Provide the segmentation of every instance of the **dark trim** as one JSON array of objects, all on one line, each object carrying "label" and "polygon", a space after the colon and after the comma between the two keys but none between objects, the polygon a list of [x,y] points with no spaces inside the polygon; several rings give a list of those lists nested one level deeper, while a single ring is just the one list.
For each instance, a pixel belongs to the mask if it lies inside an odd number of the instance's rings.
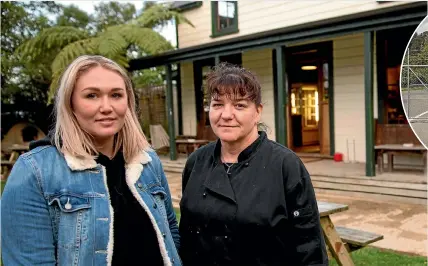
[{"label": "dark trim", "polygon": [[176,160],[177,158],[176,150],[175,133],[174,112],[173,100],[173,96],[172,71],[171,66],[172,65],[168,64],[165,66],[166,70],[166,84],[167,82],[166,91],[167,112],[168,128],[169,139],[170,151],[170,159],[172,160]]},{"label": "dark trim", "polygon": [[183,134],[183,108],[182,97],[181,70],[181,65],[179,64],[177,64],[177,73],[176,82],[177,98],[177,102],[178,122],[178,134],[181,135]]},{"label": "dark trim", "polygon": [[377,100],[378,112],[378,116],[377,120],[378,124],[384,124],[385,120],[385,107],[384,109],[385,102],[384,100],[387,89],[386,83],[386,73],[385,48],[384,38],[380,38],[379,34],[376,33],[376,65],[377,81],[376,79],[377,85],[377,94],[378,102]]},{"label": "dark trim", "polygon": [[274,95],[273,99],[274,99],[275,121],[275,133],[276,139],[278,138],[279,134],[278,126],[279,122],[279,117],[277,113],[278,105],[278,83],[277,76],[276,49],[272,49],[272,68],[273,86],[274,92],[273,90]]},{"label": "dark trim", "polygon": [[333,47],[333,42],[330,42],[330,49],[328,61],[329,73],[329,78],[328,76],[329,82],[328,94],[329,100],[329,127],[330,149],[330,155],[334,157],[335,151],[335,124],[334,107],[335,103],[334,98],[335,94],[334,93],[334,77],[333,73],[334,73]]},{"label": "dark trim", "polygon": [[394,28],[412,25],[417,26],[424,19],[427,14],[427,2],[412,2],[408,4],[385,8],[373,11],[313,22],[285,28],[272,30],[238,37],[185,48],[167,52],[159,55],[148,56],[129,61],[129,71],[152,67],[163,64],[189,60],[194,60],[211,57],[215,54],[227,54],[240,52],[256,48],[269,47],[273,48],[279,45],[288,44],[321,38],[329,38],[358,32],[371,31]]},{"label": "dark trim", "polygon": [[173,21],[175,21],[175,25],[176,41],[176,48],[179,49],[179,39],[178,28],[178,24],[176,19]]},{"label": "dark trim", "polygon": [[172,8],[177,11],[182,12],[190,10],[201,7],[203,3],[203,1],[187,1],[187,3],[181,3],[185,1],[176,1],[172,4]]},{"label": "dark trim", "polygon": [[238,13],[238,1],[224,1],[227,2],[233,2],[235,6],[236,25],[231,26],[231,27],[220,30],[217,29],[217,25],[216,23],[218,11],[218,1],[211,1],[211,27],[212,29],[210,37],[214,38],[227,35],[232,34],[238,33],[239,31],[238,24],[239,26]]},{"label": "dark trim", "polygon": [[365,73],[364,71],[365,91],[365,118],[366,140],[366,176],[375,176],[375,163],[374,156],[375,158],[374,143],[374,126],[373,103],[374,105],[373,96],[374,92],[373,87],[373,62],[374,64],[373,56],[374,32],[364,32],[364,65]]},{"label": "dark trim", "polygon": [[277,107],[275,110],[276,131],[277,133],[276,138],[276,142],[288,147],[287,124],[287,117],[286,113],[288,100],[287,93],[288,95],[288,86],[286,80],[286,69],[285,46],[279,46],[275,48],[276,52],[276,59],[275,57],[276,64],[276,76],[277,80],[276,85],[277,95],[276,99],[277,103]]}]

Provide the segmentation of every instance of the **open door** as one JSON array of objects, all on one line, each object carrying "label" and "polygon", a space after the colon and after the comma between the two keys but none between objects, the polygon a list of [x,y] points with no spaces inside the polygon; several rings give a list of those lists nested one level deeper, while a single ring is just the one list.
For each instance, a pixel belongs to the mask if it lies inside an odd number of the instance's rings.
[{"label": "open door", "polygon": [[287,73],[289,85],[288,98],[288,108],[289,132],[290,136],[289,141],[289,147],[296,152],[303,153],[317,153],[323,155],[330,155],[330,107],[329,103],[330,71],[329,57],[331,54],[331,45],[328,43],[314,44],[288,48],[286,57],[287,63]]}]

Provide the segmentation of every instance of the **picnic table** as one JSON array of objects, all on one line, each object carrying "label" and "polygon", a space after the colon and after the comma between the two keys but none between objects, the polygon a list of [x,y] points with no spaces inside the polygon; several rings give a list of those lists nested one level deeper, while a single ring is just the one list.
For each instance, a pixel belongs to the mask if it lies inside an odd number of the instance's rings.
[{"label": "picnic table", "polygon": [[330,217],[333,214],[348,210],[348,205],[319,201],[317,201],[321,224],[322,227],[329,256],[335,258],[338,265],[349,266],[353,266],[354,264],[350,255],[350,252],[354,251],[366,246],[371,243],[381,240],[384,236],[368,232],[350,228],[335,226]]},{"label": "picnic table", "polygon": [[209,143],[210,142],[209,140],[197,139],[176,139],[175,142],[176,142],[177,150],[179,150],[178,147],[180,145],[184,145],[186,146],[185,150],[186,150],[187,155],[189,155],[193,152],[200,147]]},{"label": "picnic table", "polygon": [[393,161],[395,155],[404,154],[422,154],[424,166],[424,173],[427,174],[427,162],[426,158],[427,156],[427,152],[426,148],[422,145],[411,145],[409,146],[401,144],[384,144],[380,145],[376,145],[375,150],[377,153],[377,159],[379,171],[382,174],[384,166],[383,159],[383,154],[387,154],[388,158],[388,169],[387,167],[388,172],[392,172],[393,168]]},{"label": "picnic table", "polygon": [[29,150],[29,146],[27,145],[18,144],[13,144],[2,151],[2,152],[9,157],[5,160],[2,159],[1,162],[2,173],[2,177],[7,178],[15,162],[18,158],[20,154],[27,152]]}]

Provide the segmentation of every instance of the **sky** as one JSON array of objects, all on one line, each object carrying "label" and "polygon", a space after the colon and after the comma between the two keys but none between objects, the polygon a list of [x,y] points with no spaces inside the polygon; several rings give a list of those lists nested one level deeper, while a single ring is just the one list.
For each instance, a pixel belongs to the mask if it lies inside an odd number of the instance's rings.
[{"label": "sky", "polygon": [[428,31],[428,15],[421,23],[418,27],[416,31],[417,31],[418,35],[419,34],[423,32]]},{"label": "sky", "polygon": [[[94,12],[94,6],[101,2],[110,2],[108,1],[54,1],[65,5],[69,5],[73,4],[76,5],[81,9],[85,11],[89,14],[95,13]],[[175,26],[171,23],[166,26],[160,29],[159,30],[160,34],[164,36],[167,40],[171,42],[173,46],[176,46],[176,37]],[[140,10],[143,6],[144,1],[119,1],[117,2],[126,3],[133,3],[137,10]]]}]

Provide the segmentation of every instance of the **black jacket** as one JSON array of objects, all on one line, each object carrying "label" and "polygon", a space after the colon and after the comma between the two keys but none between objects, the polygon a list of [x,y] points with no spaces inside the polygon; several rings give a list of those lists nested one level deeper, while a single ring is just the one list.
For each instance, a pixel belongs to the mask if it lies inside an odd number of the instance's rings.
[{"label": "black jacket", "polygon": [[184,265],[328,265],[328,259],[314,191],[309,174],[301,161],[292,151],[277,143],[269,140],[264,132],[260,132],[260,137],[239,155],[237,164],[232,167],[229,175],[220,159],[221,141],[214,142],[200,148],[188,158],[183,174],[183,193],[181,203],[181,218],[179,228],[181,239],[181,247],[180,252]]}]

